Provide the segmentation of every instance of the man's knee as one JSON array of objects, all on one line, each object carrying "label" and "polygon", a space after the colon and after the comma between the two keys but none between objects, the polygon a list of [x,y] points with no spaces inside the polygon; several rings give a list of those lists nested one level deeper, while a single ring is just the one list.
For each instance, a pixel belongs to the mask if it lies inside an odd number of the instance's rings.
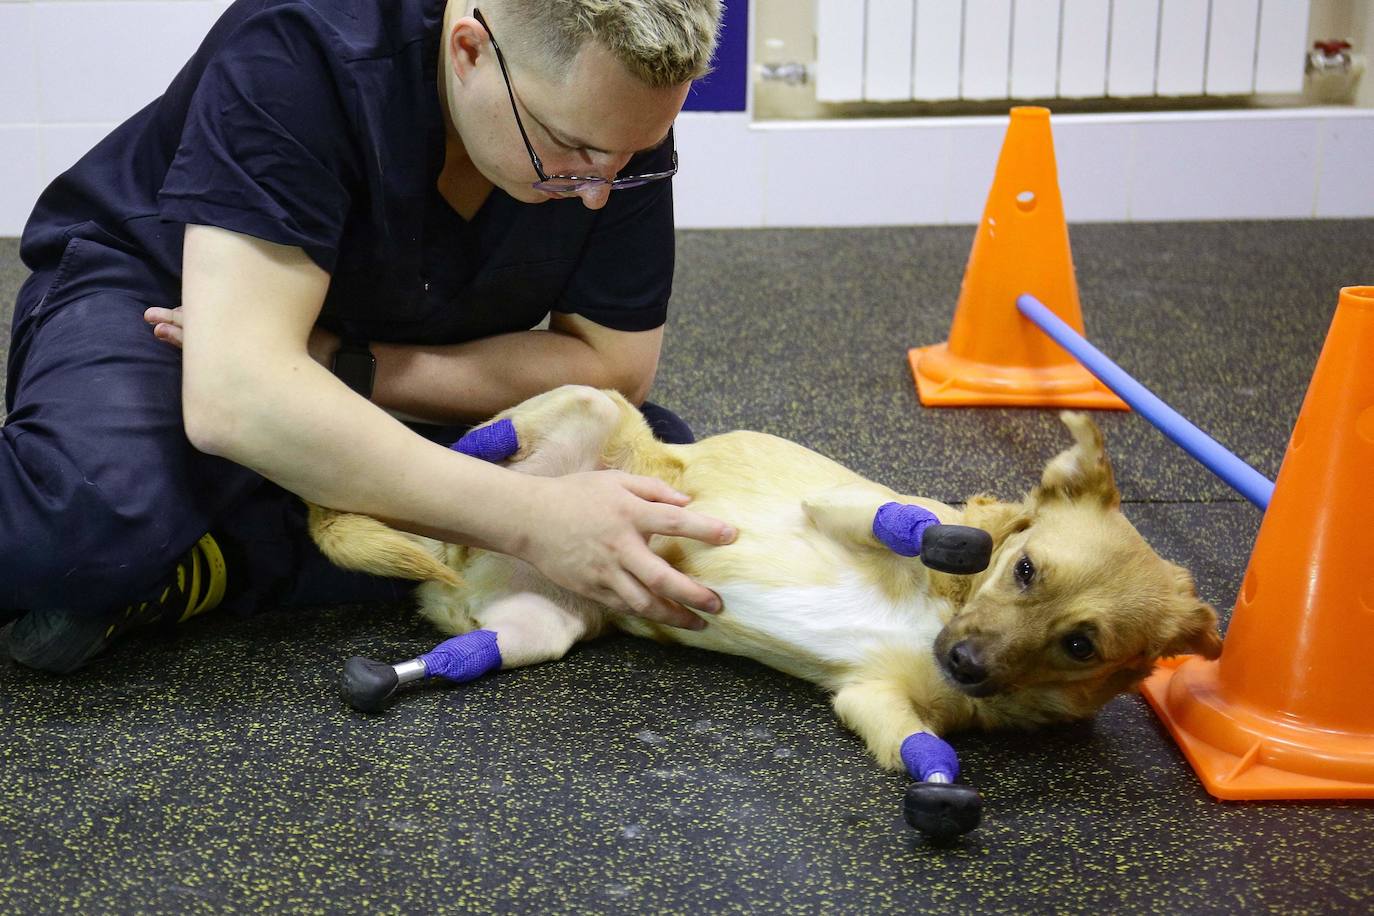
[{"label": "man's knee", "polygon": [[83,611],[135,599],[141,590],[149,588],[187,545],[180,544],[176,507],[168,504],[169,487],[160,495],[159,468],[143,466],[127,476],[138,479],[138,485],[117,489],[104,485],[63,451],[58,441],[20,427],[5,427],[0,449],[0,496],[6,505],[0,527],[0,606],[26,609],[64,607]]}]

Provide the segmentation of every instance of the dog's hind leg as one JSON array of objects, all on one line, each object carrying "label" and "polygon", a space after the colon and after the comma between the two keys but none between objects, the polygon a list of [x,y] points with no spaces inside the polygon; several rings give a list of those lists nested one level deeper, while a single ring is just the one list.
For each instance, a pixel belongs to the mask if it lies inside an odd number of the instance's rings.
[{"label": "dog's hind leg", "polygon": [[616,390],[567,385],[532,398],[496,416],[493,420],[473,430],[453,446],[455,450],[503,463],[517,471],[543,476],[554,476],[604,468],[613,468],[675,482],[682,469],[681,460],[654,436],[643,414]]},{"label": "dog's hind leg", "polygon": [[346,702],[362,712],[381,712],[393,701],[399,688],[417,681],[438,678],[457,683],[473,681],[499,669],[510,669],[562,658],[577,641],[599,635],[605,623],[601,613],[593,609],[575,610],[563,607],[546,597],[532,592],[520,592],[497,599],[461,622],[453,613],[444,622],[447,627],[463,631],[414,659],[392,664],[356,656],[347,662],[339,685]]},{"label": "dog's hind leg", "polygon": [[503,670],[537,664],[562,658],[576,642],[599,635],[603,627],[603,616],[597,612],[568,609],[543,595],[532,592],[520,592],[497,600],[472,615],[481,629],[495,634]]},{"label": "dog's hind leg", "polygon": [[515,470],[541,476],[555,476],[600,468],[606,443],[621,425],[626,409],[643,423],[638,412],[617,394],[585,386],[567,385],[533,397],[499,414],[487,423],[472,430],[453,446],[457,451],[494,461],[500,461]]},{"label": "dog's hind leg", "polygon": [[510,669],[560,659],[578,640],[599,634],[602,627],[601,615],[593,611],[582,613],[563,607],[543,595],[532,592],[518,592],[499,599],[473,613],[470,622],[472,629],[448,640],[416,659],[423,669],[422,677],[440,677],[453,682],[471,681],[498,669]]}]

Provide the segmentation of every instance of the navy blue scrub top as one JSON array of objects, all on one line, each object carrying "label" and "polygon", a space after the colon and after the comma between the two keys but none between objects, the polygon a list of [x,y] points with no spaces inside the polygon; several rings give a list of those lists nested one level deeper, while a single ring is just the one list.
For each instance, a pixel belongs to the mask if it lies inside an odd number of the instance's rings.
[{"label": "navy blue scrub top", "polygon": [[[22,236],[21,257],[34,271],[55,269],[72,244],[99,243],[122,264],[96,271],[102,283],[126,284],[158,304],[179,302],[184,225],[208,224],[302,249],[332,277],[319,323],[339,333],[371,340],[419,343],[455,342],[533,327],[550,311],[578,314],[611,329],[639,332],[665,322],[675,259],[670,181],[612,193],[605,208],[593,212],[574,199],[524,205],[495,188],[471,222],[461,218],[435,188],[444,161],[445,135],[437,72],[444,0],[239,0],[219,20],[164,95],[130,118],[44,191]],[[672,152],[669,144],[631,160],[625,174],[665,170]],[[68,282],[63,294],[80,295],[84,284]]]}]

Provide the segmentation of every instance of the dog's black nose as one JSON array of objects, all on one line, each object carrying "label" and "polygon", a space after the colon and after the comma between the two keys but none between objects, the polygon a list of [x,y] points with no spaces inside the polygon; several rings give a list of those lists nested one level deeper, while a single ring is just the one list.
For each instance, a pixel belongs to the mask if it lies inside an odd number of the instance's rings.
[{"label": "dog's black nose", "polygon": [[968,639],[955,644],[949,651],[947,658],[947,666],[953,678],[963,685],[974,685],[985,681],[988,676],[988,670],[984,665],[977,649]]}]

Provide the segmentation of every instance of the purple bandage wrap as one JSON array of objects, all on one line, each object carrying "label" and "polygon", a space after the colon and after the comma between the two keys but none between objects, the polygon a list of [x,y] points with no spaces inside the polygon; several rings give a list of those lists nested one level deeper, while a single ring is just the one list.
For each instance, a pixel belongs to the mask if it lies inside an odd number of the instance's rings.
[{"label": "purple bandage wrap", "polygon": [[878,509],[873,520],[873,532],[879,541],[901,556],[912,557],[920,555],[923,534],[928,527],[939,524],[938,518],[930,511],[915,505],[887,502]]},{"label": "purple bandage wrap", "polygon": [[518,450],[518,439],[513,423],[508,417],[496,422],[470,431],[451,446],[452,450],[489,462],[498,462],[510,457]]},{"label": "purple bandage wrap", "polygon": [[464,682],[476,679],[500,667],[502,662],[495,632],[487,630],[478,630],[451,638],[418,658],[425,664],[427,677],[442,677],[455,682]]},{"label": "purple bandage wrap", "polygon": [[952,746],[935,735],[925,732],[918,732],[907,737],[903,742],[900,749],[901,758],[909,774],[917,780],[924,781],[936,773],[942,773],[952,782],[958,778],[959,766],[957,755]]}]

